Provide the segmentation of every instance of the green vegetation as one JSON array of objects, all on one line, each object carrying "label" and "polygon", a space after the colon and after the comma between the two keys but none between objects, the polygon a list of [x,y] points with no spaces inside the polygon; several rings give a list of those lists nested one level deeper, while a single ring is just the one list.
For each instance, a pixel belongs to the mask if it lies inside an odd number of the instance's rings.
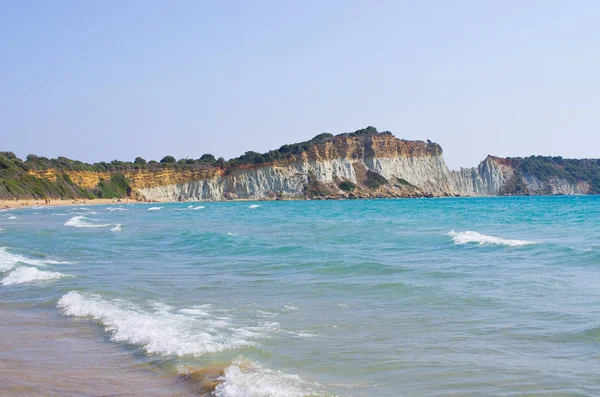
[{"label": "green vegetation", "polygon": [[[165,156],[159,161],[136,157],[132,162],[116,160],[91,164],[62,157],[51,159],[31,154],[23,161],[10,151],[0,152],[0,199],[21,198],[103,198],[118,198],[132,195],[132,189],[125,175],[129,173],[144,170],[159,170],[163,169],[205,171],[224,170],[227,175],[236,167],[247,167],[272,164],[276,162],[297,159],[310,150],[324,150],[325,145],[334,142],[342,141],[347,137],[367,137],[375,135],[392,135],[389,131],[380,132],[374,127],[370,126],[356,131],[334,135],[326,132],[319,134],[307,141],[283,145],[278,149],[262,153],[247,151],[243,155],[229,160],[206,153],[196,159],[186,158],[177,160],[174,156]],[[591,193],[600,194],[600,160],[594,159],[573,160],[555,157],[532,156],[525,158],[510,158],[506,159],[515,169],[515,177],[505,185],[502,194],[528,194],[525,179],[532,176],[546,183],[554,178],[562,178],[571,183],[582,181],[591,184]],[[375,190],[384,185],[390,183],[397,187],[416,187],[400,177],[390,181],[374,171],[366,171],[364,185],[370,189]],[[67,175],[74,172],[86,172],[107,173],[111,176],[102,180],[92,189],[83,189]],[[326,197],[337,194],[312,176],[304,189],[313,197]],[[358,187],[350,181],[335,180],[339,188],[347,192],[352,192]],[[43,172],[52,169],[52,174],[57,176],[55,181],[29,174],[31,172]],[[428,150],[437,150],[441,153],[439,145],[428,141]]]},{"label": "green vegetation", "polygon": [[118,173],[111,176],[110,180],[100,179],[100,181],[94,192],[95,195],[100,198],[118,198],[123,197],[130,196],[132,192],[132,188],[130,186],[128,181],[122,173]]},{"label": "green vegetation", "polygon": [[[412,184],[403,178],[395,178],[398,183],[398,184],[403,185],[414,188],[416,188],[416,186]],[[401,187],[399,186],[397,185],[397,187]]]},{"label": "green vegetation", "polygon": [[571,183],[575,183],[579,181],[584,181],[589,183],[591,187],[591,193],[596,194],[600,194],[600,159],[565,159],[561,157],[537,156],[531,156],[524,158],[508,158],[512,165],[517,171],[514,180],[510,182],[505,188],[505,194],[526,194],[523,180],[523,176],[530,176],[535,177],[543,182],[547,182],[555,178],[561,178],[566,180]]},{"label": "green vegetation", "polygon": [[364,185],[373,190],[377,189],[377,188],[388,183],[387,179],[381,175],[375,172],[369,170],[366,174],[366,178],[364,182]]},{"label": "green vegetation", "polygon": [[[173,156],[168,155],[162,158],[159,162],[155,160],[146,161],[143,157],[136,157],[133,162],[114,160],[109,163],[103,162],[89,164],[63,157],[52,159],[31,154],[23,162],[11,152],[0,152],[0,178],[3,167],[16,167],[26,172],[30,170],[35,171],[41,171],[52,169],[62,172],[82,171],[95,172],[121,172],[148,169],[152,170],[164,168],[206,170],[216,167],[223,168],[230,168],[242,165],[262,164],[271,163],[278,160],[284,160],[293,156],[297,156],[308,150],[314,145],[333,141],[336,137],[372,135],[377,134],[391,135],[390,131],[380,132],[372,126],[349,133],[345,133],[335,136],[329,133],[322,133],[307,141],[293,144],[283,145],[278,149],[263,153],[249,151],[238,157],[227,161],[221,157],[216,159],[214,155],[207,153],[203,154],[197,159],[182,159],[178,160]],[[7,160],[10,164],[5,164]]]},{"label": "green vegetation", "polygon": [[351,192],[355,190],[356,186],[357,185],[349,181],[343,181],[338,185],[340,189],[347,192]]},{"label": "green vegetation", "polygon": [[308,141],[292,144],[283,145],[279,149],[270,151],[262,154],[251,151],[247,152],[243,155],[228,161],[225,165],[232,167],[240,165],[259,164],[271,163],[278,160],[286,159],[291,157],[300,155],[308,150],[315,145],[333,141],[336,137],[350,137],[370,135],[387,135],[392,136],[390,131],[379,132],[375,127],[370,126],[350,133],[343,133],[335,136],[329,133],[322,133],[317,135]]}]

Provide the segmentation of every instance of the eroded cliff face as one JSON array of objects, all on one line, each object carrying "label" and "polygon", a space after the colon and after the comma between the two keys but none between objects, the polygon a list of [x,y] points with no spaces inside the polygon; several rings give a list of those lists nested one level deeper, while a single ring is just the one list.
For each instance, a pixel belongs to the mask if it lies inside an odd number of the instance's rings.
[{"label": "eroded cliff face", "polygon": [[[406,197],[457,196],[519,194],[588,194],[591,186],[585,182],[574,182],[559,178],[542,181],[534,176],[521,173],[514,161],[489,156],[477,167],[451,172],[446,165],[440,145],[428,142],[399,140],[390,134],[376,134],[360,136],[337,136],[326,141],[316,143],[300,153],[268,164],[248,164],[226,169],[214,168],[203,170],[179,170],[171,168],[123,172],[130,184],[132,197],[147,201],[198,201],[327,198]],[[101,180],[111,178],[111,173],[77,172],[67,172],[73,181],[86,189],[93,189]],[[52,170],[33,174],[49,179],[56,178],[56,174]]]},{"label": "eroded cliff face", "polygon": [[[454,194],[451,184],[450,174],[442,158],[442,151],[438,144],[416,141],[403,141],[389,135],[380,134],[361,137],[336,137],[332,140],[314,145],[298,156],[292,156],[287,160],[261,166],[241,167],[213,177],[172,184],[138,187],[137,191],[144,199],[153,201],[172,200],[221,200],[244,199],[309,198],[377,197],[413,197]],[[342,182],[349,182],[355,187],[345,190],[339,187]],[[385,178],[387,183],[376,182],[373,172]]]}]

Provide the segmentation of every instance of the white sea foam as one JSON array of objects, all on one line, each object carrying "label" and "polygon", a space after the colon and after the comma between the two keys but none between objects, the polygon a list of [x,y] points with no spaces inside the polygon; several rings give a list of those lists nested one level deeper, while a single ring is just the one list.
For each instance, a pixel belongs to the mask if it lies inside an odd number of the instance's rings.
[{"label": "white sea foam", "polygon": [[19,263],[24,263],[37,266],[44,266],[47,264],[67,264],[70,262],[63,262],[54,260],[46,259],[29,258],[21,255],[12,253],[7,251],[6,247],[0,247],[0,272],[5,272],[12,269]]},{"label": "white sea foam", "polygon": [[6,219],[10,220],[19,219],[15,216],[11,216]]},{"label": "white sea foam", "polygon": [[218,397],[297,397],[323,395],[311,389],[311,386],[301,379],[299,376],[287,374],[280,371],[271,370],[251,361],[239,358],[226,368],[223,375],[219,379],[221,382],[217,386],[213,394]]},{"label": "white sea foam", "polygon": [[146,211],[157,211],[162,209],[164,207],[151,207]]},{"label": "white sea foam", "polygon": [[71,291],[59,299],[58,306],[66,316],[90,317],[102,323],[115,341],[125,342],[142,346],[149,353],[164,355],[199,355],[252,345],[257,343],[249,338],[269,337],[270,328],[266,326],[248,327],[237,327],[232,317],[218,317],[207,307],[196,307],[177,311],[165,304],[155,304],[152,309],[144,309],[122,300],[106,300],[102,296]]},{"label": "white sea foam", "polygon": [[253,204],[251,205],[247,208],[254,209],[261,207],[262,206],[257,204]]},{"label": "white sea foam", "polygon": [[118,211],[128,211],[128,209],[120,207],[108,207],[105,209],[111,212]]},{"label": "white sea foam", "polygon": [[121,227],[122,224],[116,224],[115,227],[111,228],[110,230],[113,232],[118,232],[122,230]]},{"label": "white sea foam", "polygon": [[51,216],[66,216],[69,214],[63,213],[55,213],[51,214]]},{"label": "white sea foam", "polygon": [[522,240],[510,239],[505,239],[497,237],[490,236],[478,233],[473,231],[457,232],[453,230],[447,234],[452,237],[456,245],[462,245],[472,243],[477,243],[480,245],[503,245],[508,246],[515,247],[533,244],[539,244],[536,242]]},{"label": "white sea foam", "polygon": [[69,275],[64,274],[57,272],[42,271],[38,269],[33,267],[29,267],[21,266],[16,269],[10,273],[3,279],[2,279],[0,283],[4,285],[10,285],[28,283],[38,281],[42,281],[53,280],[65,277],[69,277]]},{"label": "white sea foam", "polygon": [[95,219],[87,218],[84,216],[79,215],[71,218],[65,222],[64,226],[67,226],[79,228],[102,228],[110,226],[110,224],[104,224],[92,223],[88,221],[96,221]]},{"label": "white sea foam", "polygon": [[206,207],[202,206],[193,206],[191,205],[186,208],[176,208],[172,210],[177,211],[190,211],[203,209]]}]

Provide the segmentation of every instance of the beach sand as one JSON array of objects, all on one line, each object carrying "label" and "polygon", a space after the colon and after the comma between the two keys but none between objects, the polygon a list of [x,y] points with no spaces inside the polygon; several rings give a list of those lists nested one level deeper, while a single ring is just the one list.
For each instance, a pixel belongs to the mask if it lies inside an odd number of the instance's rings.
[{"label": "beach sand", "polygon": [[0,200],[0,209],[19,208],[38,206],[45,206],[49,207],[56,206],[89,205],[110,204],[118,204],[135,203],[135,200],[127,199],[102,199],[95,199],[91,200],[85,199],[67,199],[63,200],[59,199],[52,199],[47,202],[43,199],[21,199],[17,200]]},{"label": "beach sand", "polygon": [[0,303],[0,386],[2,396],[59,396],[63,397],[76,396],[109,396],[181,397],[193,395],[193,389],[188,382],[182,382],[180,378],[159,372],[134,360],[131,354],[115,345],[101,342],[102,329],[73,319],[62,318],[58,315],[29,308]]}]

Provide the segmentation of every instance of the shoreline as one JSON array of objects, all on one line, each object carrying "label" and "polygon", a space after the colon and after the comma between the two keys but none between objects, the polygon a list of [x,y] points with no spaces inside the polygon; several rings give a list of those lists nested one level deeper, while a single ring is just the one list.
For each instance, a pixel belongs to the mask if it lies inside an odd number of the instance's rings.
[{"label": "shoreline", "polygon": [[545,197],[580,197],[597,196],[594,194],[575,194],[569,195],[556,194],[552,195],[480,195],[446,196],[402,197],[361,197],[351,198],[343,197],[335,198],[331,197],[315,198],[298,198],[272,199],[245,199],[223,200],[194,200],[174,201],[170,200],[162,201],[140,201],[128,198],[120,199],[50,199],[46,204],[44,200],[36,199],[24,199],[0,200],[0,211],[7,210],[12,210],[21,208],[42,207],[76,206],[79,205],[108,205],[113,204],[117,205],[128,204],[158,204],[181,203],[204,203],[209,202],[213,203],[234,202],[252,202],[275,201],[350,201],[363,200],[396,199],[424,199],[469,198],[492,198]]},{"label": "shoreline", "polygon": [[3,326],[3,336],[0,340],[0,383],[3,387],[2,396],[81,396],[119,395],[153,397],[186,397],[194,395],[194,383],[181,382],[181,377],[175,376],[159,369],[142,360],[137,360],[131,354],[115,345],[103,342],[100,331],[93,324],[77,323],[63,317],[53,309],[38,311],[25,305],[0,304],[0,322]]},{"label": "shoreline", "polygon": [[51,199],[46,202],[42,199],[18,199],[14,200],[0,200],[0,210],[5,210],[22,208],[41,207],[51,207],[66,206],[87,205],[126,204],[137,203],[137,201],[129,199],[95,199],[91,200],[87,199],[69,199],[65,200],[61,199]]}]

